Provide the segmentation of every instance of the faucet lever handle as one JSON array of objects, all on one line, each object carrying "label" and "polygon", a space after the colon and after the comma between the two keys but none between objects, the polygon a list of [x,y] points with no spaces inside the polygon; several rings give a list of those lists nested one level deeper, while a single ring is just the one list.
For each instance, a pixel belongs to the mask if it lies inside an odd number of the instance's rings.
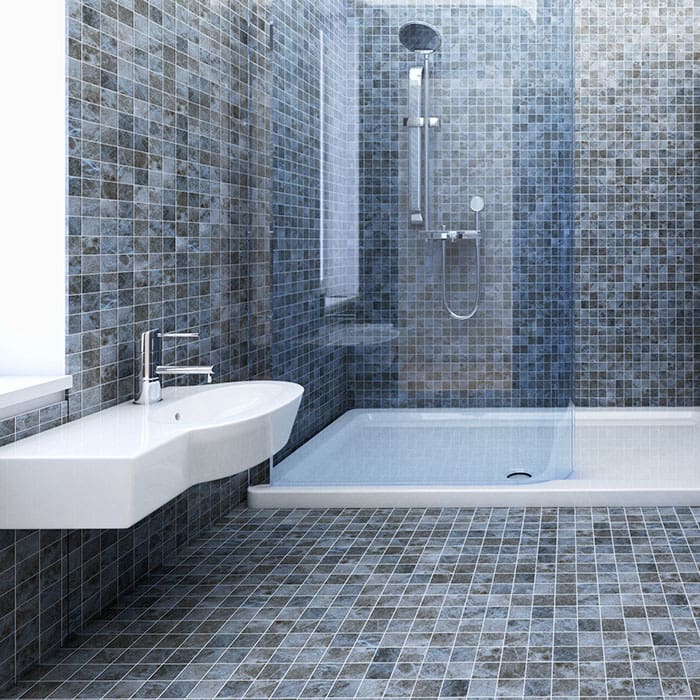
[{"label": "faucet lever handle", "polygon": [[162,338],[199,338],[199,332],[170,332],[168,333],[161,333],[160,336]]}]

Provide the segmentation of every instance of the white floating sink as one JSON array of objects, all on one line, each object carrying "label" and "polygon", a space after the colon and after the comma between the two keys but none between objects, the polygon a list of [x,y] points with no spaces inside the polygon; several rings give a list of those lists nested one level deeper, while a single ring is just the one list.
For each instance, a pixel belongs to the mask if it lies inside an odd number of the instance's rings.
[{"label": "white floating sink", "polygon": [[132,525],[194,484],[226,477],[246,470],[266,460],[283,447],[289,438],[303,392],[301,385],[288,382],[252,381],[196,387],[165,388],[161,403],[148,406],[126,403],[0,448],[0,529],[101,528],[124,528]]}]

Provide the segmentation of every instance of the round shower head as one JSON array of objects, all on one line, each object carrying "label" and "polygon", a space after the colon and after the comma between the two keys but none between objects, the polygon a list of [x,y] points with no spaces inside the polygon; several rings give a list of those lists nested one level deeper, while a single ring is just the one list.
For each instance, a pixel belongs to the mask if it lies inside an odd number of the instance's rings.
[{"label": "round shower head", "polygon": [[401,26],[399,33],[399,39],[403,46],[411,51],[422,54],[429,54],[438,50],[441,44],[441,35],[435,28],[424,22],[408,22]]}]

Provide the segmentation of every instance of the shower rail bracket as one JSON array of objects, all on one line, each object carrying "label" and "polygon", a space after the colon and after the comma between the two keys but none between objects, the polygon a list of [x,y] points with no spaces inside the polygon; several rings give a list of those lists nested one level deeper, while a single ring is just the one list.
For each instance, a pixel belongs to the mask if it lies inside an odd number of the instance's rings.
[{"label": "shower rail bracket", "polygon": [[[404,127],[411,128],[423,128],[425,123],[425,122],[423,117],[404,117],[402,121]],[[441,128],[441,121],[439,117],[430,117],[428,120],[428,126],[431,128]]]}]

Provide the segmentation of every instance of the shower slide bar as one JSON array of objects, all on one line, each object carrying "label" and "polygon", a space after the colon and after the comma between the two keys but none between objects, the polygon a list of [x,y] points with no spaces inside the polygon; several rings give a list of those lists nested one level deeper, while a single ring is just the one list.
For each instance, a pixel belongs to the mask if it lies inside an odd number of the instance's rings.
[{"label": "shower slide bar", "polygon": [[[475,230],[431,230],[431,168],[430,133],[432,128],[440,128],[440,118],[431,116],[430,83],[430,56],[440,48],[442,37],[434,27],[422,22],[409,22],[401,26],[398,39],[409,50],[422,57],[422,65],[410,67],[408,75],[408,115],[403,121],[404,127],[408,128],[408,219],[413,226],[422,226],[427,240],[440,240],[442,245],[442,287],[443,305],[451,317],[461,321],[471,319],[477,312],[480,303],[481,287],[480,214],[484,207],[484,199],[479,196],[473,197],[469,205],[476,216]],[[458,314],[450,305],[447,296],[447,245],[461,240],[474,242],[476,265],[476,298],[472,309],[466,315]]]},{"label": "shower slide bar", "polygon": [[421,97],[422,67],[411,67],[409,71],[409,82],[408,105],[409,116],[406,120],[406,125],[411,127],[408,136],[409,165],[408,169],[409,181],[409,216],[412,224],[419,225],[424,222],[422,207],[421,146],[421,129],[423,121],[421,115]]},{"label": "shower slide bar", "polygon": [[[414,66],[409,69],[408,116],[403,121],[404,126],[409,129],[408,142],[409,165],[408,169],[409,185],[409,219],[412,225],[422,225],[427,229],[429,225],[430,183],[429,160],[427,156],[429,152],[429,129],[440,127],[440,120],[436,117],[425,118],[424,114],[429,110],[429,71],[428,56],[425,55],[423,66]],[[426,158],[422,158],[422,149]]]}]

